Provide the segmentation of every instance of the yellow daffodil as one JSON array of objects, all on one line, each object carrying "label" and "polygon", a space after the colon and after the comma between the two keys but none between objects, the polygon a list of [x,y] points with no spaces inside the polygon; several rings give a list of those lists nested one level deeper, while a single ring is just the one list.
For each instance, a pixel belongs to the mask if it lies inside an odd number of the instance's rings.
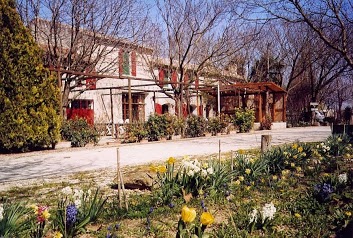
[{"label": "yellow daffodil", "polygon": [[294,155],[293,158],[296,159],[297,159],[297,155]]},{"label": "yellow daffodil", "polygon": [[186,223],[190,223],[195,219],[196,215],[196,210],[193,208],[189,208],[185,205],[184,205],[181,212],[181,216],[182,220]]},{"label": "yellow daffodil", "polygon": [[296,167],[296,170],[299,172],[302,170],[301,167]]},{"label": "yellow daffodil", "polygon": [[295,213],[294,216],[298,219],[302,218],[300,217],[302,216],[298,213]]},{"label": "yellow daffodil", "polygon": [[244,181],[244,177],[242,176],[240,176],[238,177],[239,181]]},{"label": "yellow daffodil", "polygon": [[237,180],[233,183],[238,186],[238,184],[239,186],[241,182],[240,181],[240,180]]},{"label": "yellow daffodil", "polygon": [[245,172],[245,173],[249,175],[251,172],[251,170],[250,169],[246,169]]},{"label": "yellow daffodil", "polygon": [[171,165],[175,163],[176,161],[177,160],[173,157],[169,157],[169,159],[167,161],[168,164]]},{"label": "yellow daffodil", "polygon": [[345,215],[349,217],[353,214],[349,211],[346,211],[345,214]]},{"label": "yellow daffodil", "polygon": [[246,151],[239,149],[241,150],[238,150],[239,155],[240,154],[244,154],[245,152]]},{"label": "yellow daffodil", "polygon": [[203,212],[200,218],[200,221],[202,225],[206,226],[212,224],[214,222],[214,218],[211,213],[207,212]]},{"label": "yellow daffodil", "polygon": [[54,233],[53,238],[61,238],[64,236],[58,231]]},{"label": "yellow daffodil", "polygon": [[246,186],[245,190],[246,189],[248,192],[251,188],[251,186]]},{"label": "yellow daffodil", "polygon": [[45,209],[42,213],[42,215],[43,219],[48,220],[50,216],[50,214],[48,210],[49,209]]},{"label": "yellow daffodil", "polygon": [[295,167],[295,163],[291,163],[291,167],[294,168]]},{"label": "yellow daffodil", "polygon": [[281,172],[283,176],[284,176],[288,175],[290,171],[286,169],[287,170],[284,170]]},{"label": "yellow daffodil", "polygon": [[298,149],[298,151],[300,154],[303,150],[303,147],[300,146]]},{"label": "yellow daffodil", "polygon": [[154,166],[150,166],[150,171],[155,173],[158,172],[158,167]]},{"label": "yellow daffodil", "polygon": [[273,175],[272,178],[273,180],[277,180],[279,178],[275,175]]},{"label": "yellow daffodil", "polygon": [[160,173],[165,173],[167,169],[166,168],[165,166],[161,165],[162,166],[158,166],[157,171]]},{"label": "yellow daffodil", "polygon": [[293,144],[292,148],[295,149],[299,148],[298,147],[298,144],[294,143],[296,144]]}]

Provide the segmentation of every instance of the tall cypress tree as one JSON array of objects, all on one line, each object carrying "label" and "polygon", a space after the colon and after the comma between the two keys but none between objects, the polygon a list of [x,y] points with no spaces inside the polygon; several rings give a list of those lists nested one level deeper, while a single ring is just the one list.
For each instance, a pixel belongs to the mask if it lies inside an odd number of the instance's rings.
[{"label": "tall cypress tree", "polygon": [[16,9],[16,4],[14,0],[0,0],[0,109],[0,151],[5,152],[15,152],[33,150],[55,145],[59,137],[60,118],[59,113],[59,90],[56,85],[56,81],[43,66],[42,59],[42,51],[35,42],[29,31],[22,23]]}]

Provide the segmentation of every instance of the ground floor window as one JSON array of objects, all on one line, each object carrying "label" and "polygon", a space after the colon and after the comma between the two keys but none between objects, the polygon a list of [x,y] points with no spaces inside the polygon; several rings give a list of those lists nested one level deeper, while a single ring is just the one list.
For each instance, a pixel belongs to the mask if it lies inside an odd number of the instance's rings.
[{"label": "ground floor window", "polygon": [[122,108],[123,112],[122,113],[124,122],[127,118],[131,122],[144,121],[145,117],[145,94],[137,93],[132,93],[132,120],[130,120],[129,115],[130,115],[129,110],[129,98],[128,93],[123,93],[122,96]]},{"label": "ground floor window", "polygon": [[87,99],[74,99],[76,100],[72,100],[68,107],[66,111],[67,117],[67,119],[81,118],[85,118],[88,122],[88,123],[93,124],[94,122],[94,105],[93,100]]}]

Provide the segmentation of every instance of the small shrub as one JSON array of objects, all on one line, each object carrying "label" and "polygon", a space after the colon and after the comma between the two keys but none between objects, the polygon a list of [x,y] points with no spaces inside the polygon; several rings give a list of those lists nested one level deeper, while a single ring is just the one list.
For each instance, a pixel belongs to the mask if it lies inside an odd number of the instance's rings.
[{"label": "small shrub", "polygon": [[162,115],[150,115],[147,122],[146,121],[147,137],[149,141],[157,141],[166,136],[167,132],[167,123],[166,116]]},{"label": "small shrub", "polygon": [[186,136],[189,137],[199,137],[204,135],[206,126],[206,122],[204,118],[203,117],[199,117],[194,115],[189,115],[186,121]]},{"label": "small shrub", "polygon": [[210,117],[207,123],[207,128],[210,133],[214,136],[221,132],[222,128],[222,126],[221,121],[219,117],[212,117],[211,119]]},{"label": "small shrub", "polygon": [[182,135],[184,134],[185,122],[184,118],[180,118],[177,116],[172,116],[173,120],[172,123],[173,123],[172,125],[174,130],[174,134],[177,135]]},{"label": "small shrub", "polygon": [[98,143],[99,139],[99,134],[95,128],[91,125],[89,125],[87,121],[85,119],[81,118],[76,118],[72,120],[68,120],[63,123],[61,130],[61,135],[64,140],[72,141],[71,142],[71,146],[74,147],[83,147],[89,143],[92,142],[96,144]]},{"label": "small shrub", "polygon": [[139,142],[143,139],[147,137],[147,131],[145,127],[145,124],[131,124],[126,127],[126,132],[124,136],[123,143],[130,143]]},{"label": "small shrub", "polygon": [[272,120],[271,116],[266,116],[264,120],[261,122],[260,123],[260,129],[263,130],[271,130],[272,124]]},{"label": "small shrub", "polygon": [[237,128],[238,128],[240,133],[248,132],[252,129],[255,119],[255,114],[254,110],[245,108],[247,109],[236,108],[235,111],[235,116],[234,123]]}]

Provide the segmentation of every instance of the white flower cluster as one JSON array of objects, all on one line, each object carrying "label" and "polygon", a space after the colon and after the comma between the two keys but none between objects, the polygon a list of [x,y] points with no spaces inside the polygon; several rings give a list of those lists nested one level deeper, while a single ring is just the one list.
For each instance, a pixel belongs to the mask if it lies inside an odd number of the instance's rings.
[{"label": "white flower cluster", "polygon": [[[72,198],[73,201],[76,207],[79,208],[81,206],[84,193],[83,190],[80,190],[76,189],[72,190],[71,187],[68,186],[62,189],[62,193],[68,197]],[[92,195],[91,194],[91,190],[88,190],[87,193],[88,196]]]},{"label": "white flower cluster", "polygon": [[338,176],[338,179],[339,183],[347,183],[347,174],[345,173],[341,174]]},{"label": "white flower cluster", "polygon": [[321,142],[318,146],[317,144],[317,148],[320,149],[321,147],[322,151],[322,152],[326,153],[327,152],[331,149],[330,148],[328,145],[324,145],[326,144],[322,142],[322,144]]},{"label": "white flower cluster", "polygon": [[4,217],[3,218],[4,215],[4,211],[3,204],[0,204],[0,222]]},{"label": "white flower cluster", "polygon": [[190,161],[186,160],[183,161],[182,165],[185,169],[188,176],[192,177],[200,173],[202,177],[207,177],[208,175],[212,175],[213,173],[214,172],[212,167],[209,167],[207,163],[204,163],[202,166],[201,164],[196,158],[194,161]]},{"label": "white flower cluster", "polygon": [[251,213],[249,215],[250,219],[250,223],[255,222],[257,222],[258,211],[255,209],[253,209]]},{"label": "white flower cluster", "polygon": [[261,213],[262,217],[262,221],[264,222],[267,217],[269,219],[267,220],[272,220],[274,216],[274,215],[276,212],[276,208],[272,202],[270,203],[268,205],[268,203],[263,206]]},{"label": "white flower cluster", "polygon": [[259,213],[257,209],[253,209],[251,213],[249,215],[249,219],[250,223],[255,222],[257,222],[258,216],[261,215],[262,219],[262,223],[264,223],[266,219],[271,220],[274,218],[274,214],[276,213],[276,208],[272,202],[270,203],[266,203],[262,208],[261,212]]}]

